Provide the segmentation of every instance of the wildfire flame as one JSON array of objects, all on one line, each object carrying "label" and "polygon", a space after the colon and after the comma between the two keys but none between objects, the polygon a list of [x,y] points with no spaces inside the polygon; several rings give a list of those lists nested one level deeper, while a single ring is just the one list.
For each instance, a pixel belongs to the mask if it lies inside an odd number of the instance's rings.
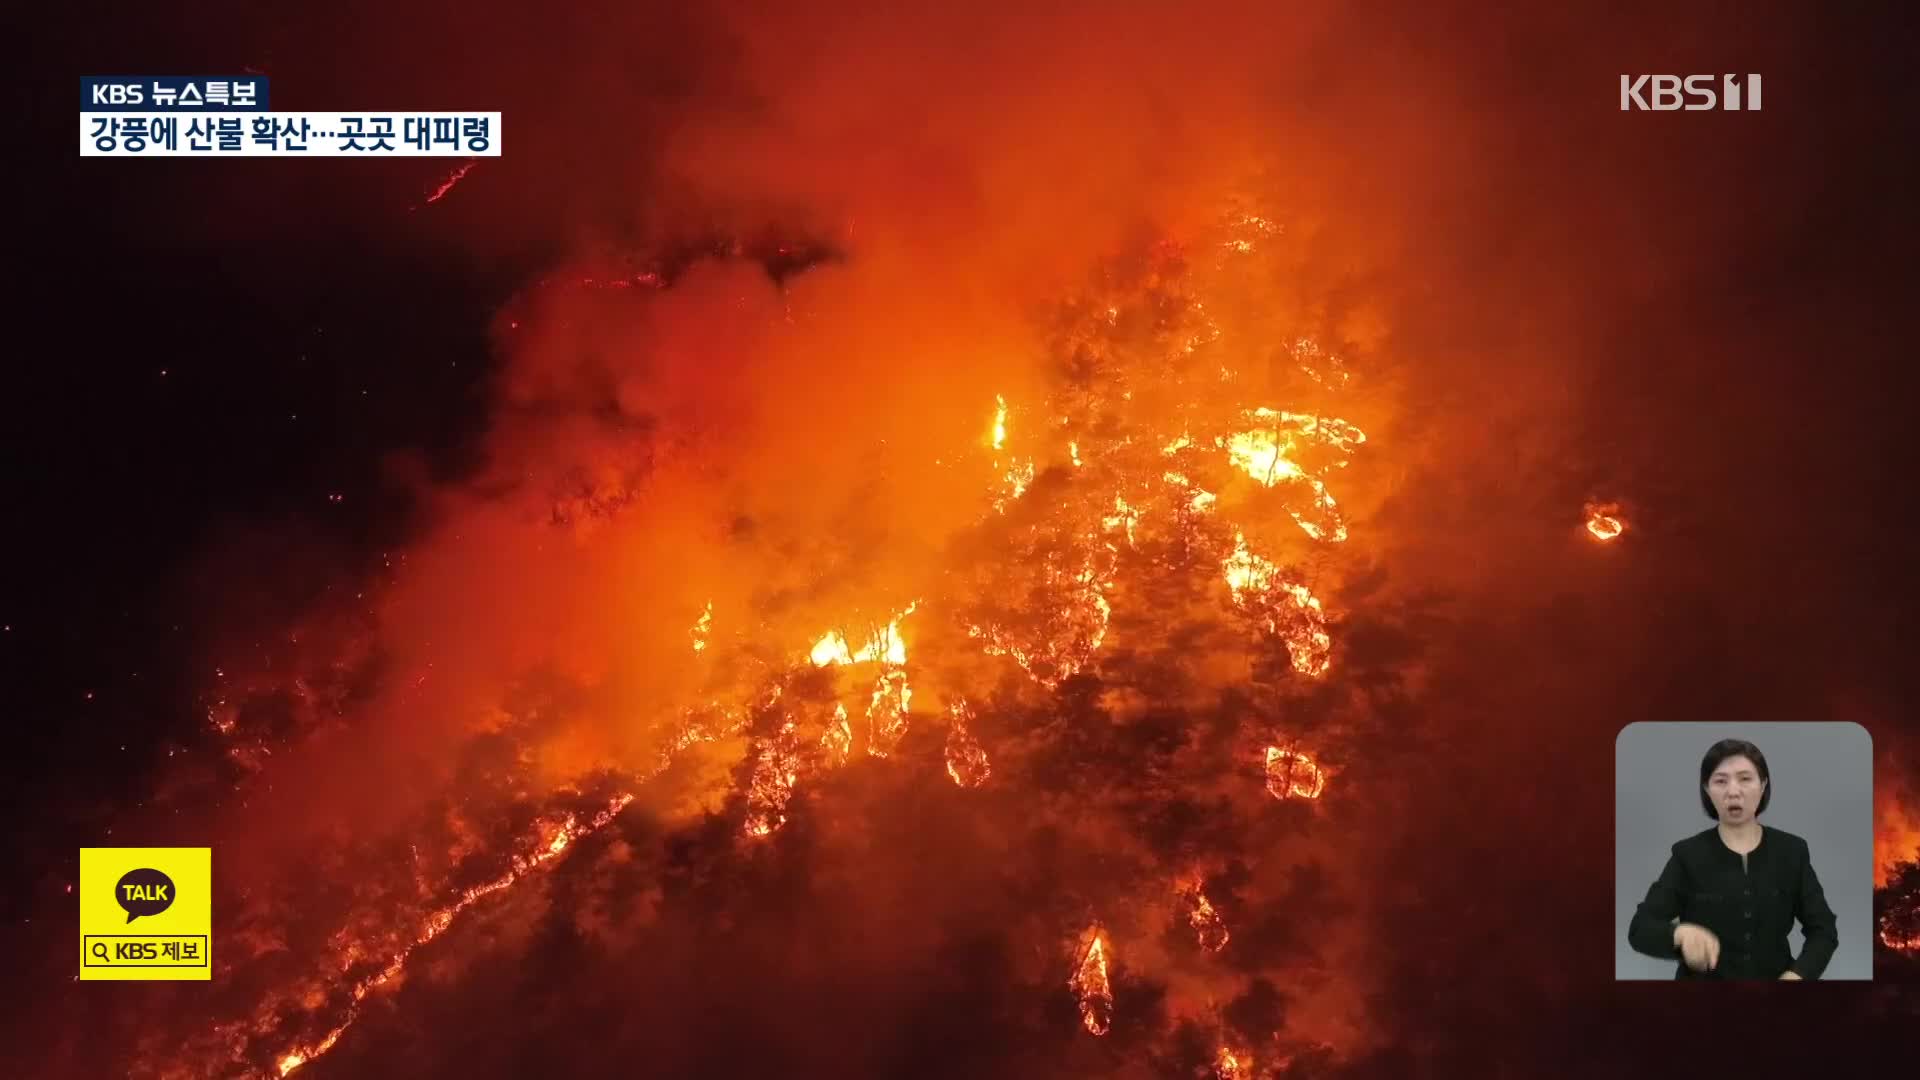
[{"label": "wildfire flame", "polygon": [[[1317,342],[1308,337],[1296,340],[1291,350],[1299,369],[1315,382],[1331,389],[1345,388],[1352,376],[1350,372],[1344,370],[1344,360],[1339,356],[1325,354]],[[1326,360],[1325,371],[1315,365],[1322,359]]]},{"label": "wildfire flame", "polygon": [[1189,493],[1186,505],[1194,513],[1203,513],[1211,510],[1217,497],[1212,493],[1200,488],[1183,473],[1169,470],[1163,473],[1163,480],[1169,484],[1182,489]]},{"label": "wildfire flame", "polygon": [[701,743],[710,743],[742,731],[747,725],[747,718],[742,712],[715,702],[704,708],[689,708],[684,711],[679,728],[667,745],[660,752],[651,775],[658,775],[670,766],[675,756],[689,747]]},{"label": "wildfire flame", "polygon": [[1904,863],[1920,861],[1920,818],[1908,813],[1901,803],[1888,799],[1877,806],[1874,826],[1875,854],[1875,886],[1880,887],[1886,886]]},{"label": "wildfire flame", "polygon": [[[1221,440],[1231,462],[1264,486],[1273,487],[1285,483],[1304,485],[1312,495],[1312,519],[1290,504],[1286,507],[1298,526],[1312,539],[1340,542],[1348,538],[1348,529],[1321,475],[1302,466],[1293,458],[1305,445],[1316,444],[1347,453],[1366,441],[1364,433],[1344,420],[1263,408],[1247,411],[1245,419],[1259,425]],[[1345,467],[1347,460],[1339,458],[1330,467]]]},{"label": "wildfire flame", "polygon": [[1920,950],[1920,932],[1908,934],[1900,934],[1888,928],[1883,926],[1880,932],[1880,940],[1889,948],[1899,951],[1911,951]]},{"label": "wildfire flame", "polygon": [[1016,461],[1009,466],[1004,476],[1005,494],[995,498],[995,510],[1004,514],[1009,503],[1020,498],[1032,484],[1035,476],[1035,466],[1031,460]]},{"label": "wildfire flame", "polygon": [[697,653],[707,649],[712,622],[712,605],[709,600],[703,613],[690,631],[693,651]]},{"label": "wildfire flame", "polygon": [[904,672],[893,670],[880,674],[873,691],[868,712],[870,731],[868,749],[870,755],[883,758],[890,756],[907,730],[911,691]]},{"label": "wildfire flame", "polygon": [[964,788],[978,787],[989,778],[991,769],[987,755],[968,727],[973,716],[971,708],[963,699],[948,706],[951,720],[945,752],[947,771],[956,784]]},{"label": "wildfire flame", "polygon": [[1269,746],[1266,751],[1266,787],[1275,798],[1284,799],[1292,797],[1311,799],[1318,799],[1324,790],[1326,781],[1324,773],[1310,755],[1299,751]]},{"label": "wildfire flame", "polygon": [[1230,941],[1230,934],[1219,914],[1204,894],[1197,882],[1186,887],[1182,892],[1188,906],[1188,921],[1196,933],[1198,944],[1207,952],[1218,952]]},{"label": "wildfire flame", "polygon": [[442,198],[468,174],[478,163],[478,159],[472,159],[462,164],[449,173],[426,197],[426,203],[430,204],[438,201]]},{"label": "wildfire flame", "polygon": [[815,643],[809,653],[815,666],[849,665],[864,662],[878,662],[895,666],[905,665],[907,658],[906,646],[900,632],[900,622],[918,607],[917,600],[897,615],[885,627],[875,630],[858,652],[851,651],[847,640],[839,631],[830,631]]},{"label": "wildfire flame", "polygon": [[1587,515],[1586,527],[1593,536],[1602,541],[1609,541],[1621,535],[1625,528],[1624,522],[1620,516],[1621,508],[1618,503],[1610,503],[1588,502],[1584,508]]},{"label": "wildfire flame", "polygon": [[968,627],[969,636],[981,640],[985,654],[1009,656],[1039,684],[1050,689],[1085,668],[1104,641],[1111,617],[1111,606],[1105,595],[1109,582],[1096,552],[1084,551],[1079,565],[1070,569],[1061,565],[1065,556],[1049,555],[1045,561],[1041,591],[1058,605],[1046,613],[1036,634],[1031,628],[1013,629],[994,624]]},{"label": "wildfire flame", "polygon": [[1113,1003],[1108,974],[1107,948],[1101,935],[1096,929],[1091,943],[1069,982],[1070,987],[1078,998],[1083,1024],[1088,1031],[1097,1036],[1106,1034],[1110,1028]]},{"label": "wildfire flame", "polygon": [[786,822],[784,811],[798,778],[799,760],[795,739],[793,722],[790,717],[785,719],[776,736],[761,747],[755,769],[749,784],[747,817],[744,828],[747,835],[755,837],[768,836]]},{"label": "wildfire flame", "polygon": [[363,1002],[368,995],[400,975],[413,951],[443,934],[460,913],[488,895],[504,890],[561,855],[573,840],[603,828],[632,801],[633,795],[622,793],[584,823],[570,815],[561,820],[553,839],[530,855],[515,856],[508,870],[497,878],[464,891],[457,900],[429,914],[414,937],[379,972],[354,984],[346,1016],[323,1037],[312,1044],[289,1049],[277,1059],[277,1069],[282,1077],[325,1054],[357,1019]]},{"label": "wildfire flame", "polygon": [[1249,550],[1243,535],[1236,533],[1234,550],[1223,560],[1223,572],[1235,603],[1265,631],[1280,637],[1289,653],[1293,668],[1302,674],[1318,677],[1330,667],[1331,637],[1327,632],[1322,604],[1304,585],[1286,580],[1274,564]]},{"label": "wildfire flame", "polygon": [[1123,527],[1128,546],[1132,547],[1135,542],[1135,527],[1141,515],[1120,495],[1116,494],[1114,500],[1114,514],[1103,517],[1102,522],[1104,528],[1109,531]]},{"label": "wildfire flame", "polygon": [[[1172,426],[1127,427],[1154,407],[1117,382],[1088,392],[1092,404],[1060,408],[1058,441],[1009,453],[1009,405],[999,394],[987,435],[993,454],[992,486],[978,497],[999,509],[1033,491],[1036,460],[1074,465],[1059,506],[1027,506],[1009,519],[979,514],[984,527],[1032,532],[1012,562],[1039,579],[1005,591],[1020,598],[990,614],[959,619],[988,655],[1006,655],[1049,690],[1087,667],[1107,637],[1118,566],[1140,566],[1163,538],[1160,519],[1175,518],[1174,538],[1213,565],[1230,525],[1217,519],[1220,501],[1191,478],[1211,476],[1201,455],[1224,451],[1228,463],[1275,493],[1261,497],[1286,512],[1311,540],[1342,542],[1349,532],[1326,481],[1367,438],[1345,420],[1263,408],[1246,410],[1225,399],[1211,420],[1199,404],[1181,405]],[[274,1059],[282,1077],[328,1052],[356,1019],[366,996],[401,974],[412,951],[443,933],[466,908],[564,854],[578,838],[604,825],[633,799],[624,794],[585,823],[569,817],[535,839],[499,878],[471,889],[424,917],[409,943],[390,955],[384,946],[365,950],[382,969],[350,985],[344,1018],[319,1038],[293,1046]],[[1244,534],[1235,529],[1232,550],[1219,561],[1235,607],[1285,647],[1294,671],[1318,677],[1330,668],[1331,641],[1322,604],[1302,581],[1250,549]],[[919,606],[917,600],[885,624],[842,624],[813,642],[804,661],[789,653],[787,662],[820,668],[877,664],[867,707],[867,754],[880,759],[896,754],[909,727],[911,695],[901,622]],[[791,713],[771,736],[754,736],[743,832],[763,838],[779,830],[803,769],[847,764],[855,742],[847,704],[836,704],[815,746],[802,748]],[[1097,925],[1089,930],[1069,981],[1086,1030],[1097,1037],[1110,1031],[1114,1005],[1109,975],[1110,945]],[[973,731],[974,713],[964,698],[951,702],[944,761],[950,778],[962,788],[980,787],[991,776],[991,763]],[[1318,799],[1328,779],[1307,753],[1269,746],[1265,761],[1267,790],[1276,798]],[[681,749],[750,731],[749,708],[716,704],[685,712],[685,722],[661,757],[662,767]],[[1231,939],[1224,921],[1196,880],[1180,889],[1185,915],[1202,950],[1217,954]],[[1242,253],[1276,229],[1258,217],[1244,217],[1227,250]],[[1223,1044],[1214,1065],[1217,1077],[1251,1077],[1253,1061]],[[710,651],[714,604],[710,600],[688,632],[695,655]],[[1181,334],[1171,349],[1189,354],[1221,333],[1208,319],[1199,334]],[[1347,380],[1338,358],[1325,358],[1327,376],[1301,365],[1323,387]],[[763,699],[741,697],[763,711],[780,698],[778,685]],[[1231,382],[1233,372],[1208,360],[1205,373]],[[1119,326],[1119,308],[1106,307],[1105,324]],[[1323,358],[1304,338],[1294,352]],[[341,971],[364,970],[357,953]],[[231,715],[209,719],[231,731]],[[1121,537],[1136,555],[1121,556]]]},{"label": "wildfire flame", "polygon": [[1882,944],[1900,952],[1920,952],[1920,853],[1908,846],[1903,854],[1880,866],[1876,878],[1876,886],[1892,894],[1878,920],[1877,935]]},{"label": "wildfire flame", "polygon": [[836,767],[845,764],[850,755],[853,736],[847,712],[843,704],[836,704],[833,718],[826,726],[821,738],[821,747],[828,765]]}]

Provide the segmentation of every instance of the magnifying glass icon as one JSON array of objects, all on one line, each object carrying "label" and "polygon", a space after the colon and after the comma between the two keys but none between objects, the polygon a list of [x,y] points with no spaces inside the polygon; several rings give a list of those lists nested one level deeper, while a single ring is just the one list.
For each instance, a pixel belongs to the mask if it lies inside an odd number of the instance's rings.
[{"label": "magnifying glass icon", "polygon": [[108,960],[108,954],[107,947],[104,942],[94,942],[91,946],[91,952],[94,957],[99,960],[104,961]]}]

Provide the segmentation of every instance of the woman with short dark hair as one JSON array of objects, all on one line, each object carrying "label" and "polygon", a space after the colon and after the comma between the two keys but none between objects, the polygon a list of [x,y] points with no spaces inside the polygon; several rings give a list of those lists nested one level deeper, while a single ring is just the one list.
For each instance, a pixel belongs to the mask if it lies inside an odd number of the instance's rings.
[{"label": "woman with short dark hair", "polygon": [[[1817,979],[1825,970],[1838,944],[1835,915],[1827,903],[1804,838],[1759,823],[1773,793],[1766,757],[1752,743],[1728,738],[1711,746],[1701,762],[1699,795],[1703,811],[1718,824],[1672,845],[1670,859],[1634,914],[1627,934],[1632,948],[1644,954],[1677,961],[1676,978],[1741,979]],[[1805,946],[1797,960],[1791,955],[1788,937],[1796,918],[1805,933]]]}]

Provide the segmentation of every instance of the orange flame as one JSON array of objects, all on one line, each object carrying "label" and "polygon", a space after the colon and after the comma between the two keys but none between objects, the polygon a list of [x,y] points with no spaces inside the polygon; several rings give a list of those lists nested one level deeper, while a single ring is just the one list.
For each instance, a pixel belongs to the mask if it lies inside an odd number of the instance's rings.
[{"label": "orange flame", "polygon": [[1188,906],[1188,921],[1196,933],[1197,940],[1201,948],[1209,952],[1218,952],[1230,941],[1230,934],[1222,918],[1201,890],[1200,884],[1196,882],[1181,890]]},{"label": "orange flame", "polygon": [[907,659],[906,647],[900,632],[900,622],[916,610],[919,601],[915,601],[893,618],[886,626],[877,628],[871,634],[867,643],[857,652],[851,650],[847,640],[839,631],[830,631],[811,647],[810,656],[815,666],[848,665],[866,662],[878,662],[895,666],[904,665]]},{"label": "orange flame", "polygon": [[1005,495],[995,497],[994,505],[997,512],[1004,513],[1009,502],[1020,498],[1031,486],[1035,477],[1035,466],[1032,460],[1018,460],[1009,465],[1003,477],[1006,490]]},{"label": "orange flame", "polygon": [[1275,798],[1284,799],[1291,797],[1318,799],[1324,790],[1326,779],[1323,771],[1310,756],[1302,752],[1270,746],[1266,751],[1266,787]]},{"label": "orange flame", "polygon": [[1878,802],[1875,820],[1875,886],[1880,887],[1886,886],[1901,863],[1920,861],[1920,818],[1908,813],[1903,805],[1890,796],[1883,796]]},{"label": "orange flame", "polygon": [[798,778],[798,754],[794,742],[794,723],[790,717],[785,719],[777,735],[761,747],[757,764],[749,784],[747,817],[744,828],[747,836],[764,837],[779,829],[787,821],[784,812]]},{"label": "orange flame", "polygon": [[907,731],[911,694],[905,673],[896,670],[883,673],[877,680],[871,699],[868,712],[870,730],[868,748],[869,755],[882,758],[889,757]]},{"label": "orange flame", "polygon": [[956,784],[964,788],[978,787],[990,777],[990,763],[984,750],[971,732],[968,725],[973,716],[971,708],[963,699],[949,706],[951,721],[945,752],[947,771]]},{"label": "orange flame", "polygon": [[852,731],[844,704],[836,704],[833,718],[828,723],[820,741],[828,766],[837,767],[845,764],[850,754],[852,743]]},{"label": "orange flame", "polygon": [[1902,815],[1889,823],[1883,815],[1876,828],[1876,888],[1892,890],[1893,896],[1885,905],[1876,928],[1878,939],[1888,948],[1903,952],[1920,952],[1920,850],[1916,850],[1912,833],[1903,831],[1911,825]]},{"label": "orange flame", "polygon": [[[1233,463],[1264,486],[1273,487],[1283,483],[1304,485],[1312,495],[1312,518],[1289,505],[1288,510],[1298,526],[1313,540],[1345,541],[1348,529],[1319,471],[1309,471],[1292,458],[1307,442],[1349,453],[1366,440],[1363,431],[1341,419],[1261,408],[1245,413],[1248,420],[1262,425],[1233,435],[1221,441]],[[1333,467],[1345,466],[1346,462],[1340,459]]]},{"label": "orange flame", "polygon": [[[1086,516],[1070,533],[1072,555],[1046,567],[1047,585],[1059,602],[1036,638],[995,625],[969,628],[989,654],[1009,655],[1037,681],[1050,688],[1085,667],[1107,634],[1119,533],[1132,548],[1141,514],[1119,492],[1145,494],[1155,507],[1153,475],[1176,487],[1175,512],[1184,528],[1190,515],[1217,511],[1218,499],[1181,472],[1154,464],[1125,484],[1093,489]],[[1311,539],[1337,542],[1347,538],[1347,525],[1327,485],[1328,470],[1340,468],[1367,436],[1343,420],[1257,408],[1240,414],[1254,426],[1224,439],[1207,430],[1197,445],[1225,451],[1230,463],[1276,494],[1294,521]],[[1331,644],[1321,603],[1303,583],[1285,579],[1279,567],[1250,551],[1240,533],[1222,567],[1235,603],[1286,646],[1295,671],[1317,677],[1329,669]],[[879,666],[867,711],[869,754],[880,759],[895,753],[908,728],[911,696],[900,624],[914,604],[854,647],[860,631],[830,630],[810,647],[807,657],[818,667],[873,663]],[[580,829],[572,818],[528,855],[515,858],[513,870],[426,917],[419,931],[379,974],[354,986],[345,1020],[316,1042],[291,1048],[277,1060],[283,1076],[327,1052],[354,1021],[365,995],[400,972],[412,949],[442,933],[465,907],[552,859],[631,800],[626,796]],[[789,716],[775,737],[759,742],[747,796],[747,834],[764,837],[780,828],[803,761]],[[1110,944],[1096,925],[1069,980],[1087,1031],[1099,1037],[1110,1030],[1114,1002],[1109,977]],[[945,757],[949,775],[960,787],[977,787],[990,777],[990,762],[971,729],[972,711],[963,699],[952,705]],[[1322,769],[1304,752],[1267,747],[1265,784],[1274,798],[1319,798],[1327,782]],[[998,394],[988,437],[1003,486],[992,501],[998,510],[1032,490],[1035,460],[1008,455],[1008,402]],[[1123,458],[1089,423],[1064,448],[1074,467],[1089,463],[1072,482],[1093,485]],[[1219,952],[1231,935],[1197,881],[1185,890],[1187,917],[1204,951]],[[689,719],[672,750],[746,730],[742,712],[719,708],[711,720]],[[846,705],[837,705],[818,742],[819,758],[835,766],[847,763],[854,739]],[[1163,446],[1168,466],[1194,464],[1196,440],[1184,430],[1177,438],[1143,437],[1141,447]],[[1275,231],[1264,219],[1248,216],[1226,247],[1229,252],[1252,251],[1255,240]],[[1251,1077],[1252,1060],[1222,1044],[1214,1066],[1218,1077]],[[710,601],[689,632],[696,655],[710,648],[713,606]],[[1301,365],[1323,387],[1348,378],[1333,357],[1327,378]],[[1114,514],[1099,514],[1111,491]],[[1115,324],[1119,310],[1107,308],[1107,321]],[[1210,337],[1190,338],[1188,352]]]},{"label": "orange flame", "polygon": [[426,198],[426,203],[430,204],[438,201],[443,197],[478,164],[478,159],[471,159],[459,166],[447,175]]},{"label": "orange flame", "polygon": [[1115,513],[1102,517],[1103,528],[1109,531],[1123,527],[1128,546],[1133,547],[1135,540],[1134,530],[1140,515],[1121,495],[1115,494]]},{"label": "orange flame", "polygon": [[1091,943],[1069,982],[1070,987],[1077,997],[1084,1025],[1089,1032],[1097,1036],[1106,1034],[1111,1024],[1113,1001],[1109,982],[1107,952],[1102,936],[1095,929]]},{"label": "orange flame", "polygon": [[1914,951],[1920,951],[1920,932],[1908,934],[1899,934],[1892,930],[1883,926],[1880,932],[1880,939],[1888,948],[1903,952]]},{"label": "orange flame", "polygon": [[508,870],[497,878],[464,891],[457,900],[424,918],[418,933],[379,972],[356,983],[352,989],[347,1014],[329,1033],[313,1044],[289,1049],[276,1061],[281,1077],[326,1053],[355,1021],[367,995],[401,974],[413,950],[434,940],[452,924],[458,914],[485,897],[507,888],[560,855],[573,840],[603,828],[633,800],[631,793],[616,796],[607,806],[584,823],[570,815],[563,819],[553,840],[531,855],[515,856]]},{"label": "orange flame", "polygon": [[694,652],[699,653],[707,647],[712,623],[712,604],[709,600],[703,613],[689,632],[692,640],[692,647]]},{"label": "orange flame", "polygon": [[1050,689],[1084,669],[1103,642],[1111,620],[1111,606],[1105,594],[1111,586],[1110,570],[1105,574],[1097,551],[1087,551],[1074,569],[1062,566],[1059,558],[1048,557],[1042,587],[1045,594],[1057,598],[1062,606],[1046,620],[1037,641],[1027,630],[1015,631],[997,625],[969,626],[969,636],[981,640],[984,653],[994,656],[1008,655],[1039,684]]},{"label": "orange flame", "polygon": [[1323,676],[1330,666],[1331,638],[1325,627],[1325,613],[1319,600],[1302,584],[1283,580],[1278,566],[1249,550],[1243,534],[1235,533],[1235,548],[1223,561],[1223,570],[1235,603],[1268,633],[1279,636],[1287,649],[1294,669],[1304,675]]},{"label": "orange flame", "polygon": [[1596,538],[1602,541],[1609,541],[1619,536],[1626,528],[1620,516],[1622,507],[1617,503],[1588,502],[1584,508],[1587,515],[1586,528]]}]

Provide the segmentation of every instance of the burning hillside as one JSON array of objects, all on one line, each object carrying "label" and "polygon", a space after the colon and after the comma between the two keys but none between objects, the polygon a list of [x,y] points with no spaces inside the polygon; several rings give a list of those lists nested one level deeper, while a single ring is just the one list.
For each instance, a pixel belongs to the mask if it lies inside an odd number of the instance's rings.
[{"label": "burning hillside", "polygon": [[[1818,289],[1781,277],[1837,230],[1891,235],[1829,206],[1830,128],[1796,142],[1784,43],[1764,113],[1640,116],[1611,110],[1611,84],[1644,37],[1539,9],[1497,34],[1426,9],[871,8],[851,17],[749,2],[423,19],[394,30],[472,69],[388,72],[387,83],[505,110],[510,151],[339,197],[355,227],[384,198],[417,258],[353,257],[334,277],[365,283],[365,333],[326,356],[376,351],[329,393],[359,403],[367,370],[419,380],[358,472],[313,453],[348,552],[303,559],[303,521],[238,542],[216,532],[165,622],[194,645],[192,720],[127,807],[86,810],[84,843],[193,844],[214,849],[213,981],[199,987],[69,984],[65,952],[15,1021],[46,1044],[43,1073],[148,1078],[434,1076],[1104,1076],[1306,1080],[1556,1071],[1587,1077],[1714,1059],[1694,1033],[1724,1019],[1724,1003],[1629,993],[1607,971],[1608,748],[1624,722],[1662,716],[1857,719],[1876,736],[1876,985],[1742,1001],[1752,1023],[1855,1039],[1914,1018],[1901,979],[1920,978],[1919,760],[1903,734],[1905,605],[1888,603],[1883,476],[1904,426],[1861,359],[1892,334],[1864,309],[1871,277]],[[435,266],[511,278],[461,317],[470,341],[441,350],[399,333],[396,300],[432,293]],[[218,428],[194,485],[277,446],[252,429]],[[330,287],[301,316],[300,365],[346,317]],[[290,95],[361,78],[334,61],[273,73]],[[414,424],[455,399],[472,429],[416,448]],[[142,686],[115,722],[139,732],[165,697]],[[252,409],[248,395],[208,392],[199,421]],[[337,176],[264,206],[326,204]],[[1780,1060],[1836,1068],[1812,1039]]]},{"label": "burning hillside", "polygon": [[[947,446],[932,458],[890,453],[880,469],[944,485],[974,484],[976,509],[942,542],[886,575],[887,559],[806,566],[818,597],[739,592],[698,603],[681,618],[680,701],[660,700],[636,730],[662,749],[643,768],[610,753],[588,774],[554,775],[569,734],[551,721],[555,694],[589,694],[594,675],[554,674],[544,695],[496,704],[492,731],[467,743],[500,803],[476,814],[470,780],[456,774],[436,820],[415,814],[375,847],[409,854],[384,867],[371,851],[354,871],[362,885],[333,904],[337,925],[305,965],[288,952],[291,914],[249,904],[235,972],[274,968],[249,1014],[220,1021],[179,1050],[156,1048],[142,1066],[158,1077],[308,1069],[348,1039],[371,1002],[403,985],[421,953],[471,911],[560,859],[660,786],[693,784],[698,804],[731,820],[742,843],[779,845],[795,814],[852,781],[841,774],[883,768],[922,785],[939,769],[961,791],[979,790],[984,828],[1013,807],[1072,797],[1080,783],[1049,781],[1069,725],[1132,723],[1136,705],[1105,707],[1106,721],[1074,716],[1070,695],[1234,657],[1276,703],[1326,677],[1338,664],[1337,617],[1314,591],[1336,588],[1331,563],[1307,560],[1350,534],[1333,489],[1366,442],[1360,427],[1311,408],[1366,409],[1347,378],[1331,389],[1301,357],[1326,366],[1343,362],[1305,338],[1284,343],[1271,362],[1252,363],[1270,348],[1209,310],[1209,288],[1237,306],[1264,248],[1284,244],[1277,226],[1237,211],[1195,236],[1168,239],[1104,265],[1037,330],[1052,355],[1051,384],[1029,397],[1004,392],[978,400],[977,439]],[[1118,935],[1157,935],[1155,923],[1189,922],[1202,955],[1233,947],[1224,914],[1200,887],[1155,871],[1152,847],[1094,839],[1119,807],[1087,804],[1089,856],[1136,861],[1090,903],[1107,926],[1079,951],[1070,979],[1088,1032],[1106,1035],[1130,992],[1108,970]],[[1129,752],[1168,780],[1184,772],[1228,800],[1214,815],[1262,814],[1255,792],[1283,800],[1332,799],[1326,766],[1293,745],[1274,715],[1254,707],[1223,712],[1215,736]],[[705,471],[696,447],[677,463],[659,458],[628,492],[553,517],[586,545],[647,520],[648,502]],[[253,732],[268,691],[218,702],[210,720],[238,762],[268,750]],[[1206,636],[1208,657],[1161,653],[1171,625]],[[1233,969],[1215,966],[1212,997],[1232,997]],[[687,581],[696,596],[722,596],[737,582]],[[1132,798],[1180,799],[1181,786],[1154,786]],[[778,550],[791,540],[756,526],[754,540]],[[1283,1037],[1279,1028],[1237,1035],[1265,1046]],[[1162,705],[1218,692],[1194,685]],[[684,776],[691,762],[723,786]],[[797,631],[812,610],[826,631]],[[655,304],[674,304],[673,286],[663,286]],[[1285,961],[1243,957],[1237,968]],[[433,671],[401,684],[420,691]]]}]

